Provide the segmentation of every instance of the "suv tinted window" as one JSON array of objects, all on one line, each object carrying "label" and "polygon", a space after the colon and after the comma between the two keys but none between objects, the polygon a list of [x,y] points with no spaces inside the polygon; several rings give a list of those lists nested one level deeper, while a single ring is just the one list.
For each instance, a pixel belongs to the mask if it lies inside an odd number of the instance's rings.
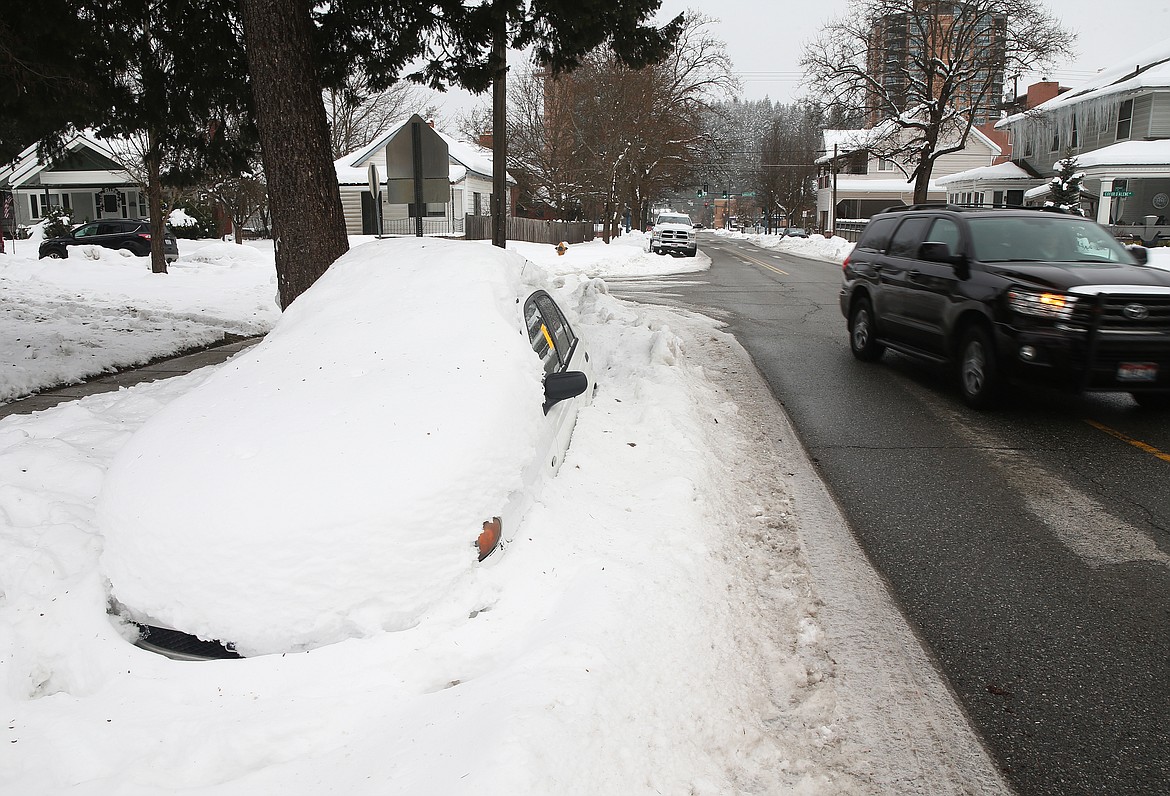
[{"label": "suv tinted window", "polygon": [[858,247],[880,252],[884,252],[888,245],[893,231],[899,219],[895,217],[880,217],[870,221],[857,245]]},{"label": "suv tinted window", "polygon": [[926,238],[926,241],[946,243],[952,254],[960,251],[961,232],[958,224],[950,218],[939,218],[934,221]]},{"label": "suv tinted window", "polygon": [[102,235],[118,234],[124,232],[122,225],[117,222],[102,222],[98,224],[98,229],[97,234]]},{"label": "suv tinted window", "polygon": [[898,228],[890,244],[889,255],[894,256],[911,258],[917,255],[919,244],[923,241],[926,230],[931,221],[930,217],[914,217],[905,220]]}]

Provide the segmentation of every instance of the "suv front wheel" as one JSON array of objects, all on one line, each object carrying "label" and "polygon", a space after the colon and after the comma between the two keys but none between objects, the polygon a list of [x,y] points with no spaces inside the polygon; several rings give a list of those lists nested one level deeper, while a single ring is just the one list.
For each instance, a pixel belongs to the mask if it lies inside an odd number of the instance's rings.
[{"label": "suv front wheel", "polygon": [[884,347],[876,338],[872,306],[868,298],[861,297],[854,304],[849,319],[850,345],[852,353],[860,361],[875,361],[881,357],[884,351]]},{"label": "suv front wheel", "polygon": [[998,369],[997,356],[989,335],[981,326],[975,325],[965,330],[960,347],[959,370],[959,385],[964,401],[973,408],[985,408],[993,404],[1000,388],[1000,375]]}]

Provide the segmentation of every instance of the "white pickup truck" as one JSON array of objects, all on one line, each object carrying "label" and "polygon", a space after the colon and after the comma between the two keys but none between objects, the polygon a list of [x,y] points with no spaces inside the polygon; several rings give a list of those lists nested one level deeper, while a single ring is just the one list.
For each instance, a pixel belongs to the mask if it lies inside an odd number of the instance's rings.
[{"label": "white pickup truck", "polygon": [[697,255],[697,245],[696,234],[690,216],[678,213],[662,213],[656,219],[651,231],[650,253],[663,254],[670,252],[680,252],[691,258]]}]

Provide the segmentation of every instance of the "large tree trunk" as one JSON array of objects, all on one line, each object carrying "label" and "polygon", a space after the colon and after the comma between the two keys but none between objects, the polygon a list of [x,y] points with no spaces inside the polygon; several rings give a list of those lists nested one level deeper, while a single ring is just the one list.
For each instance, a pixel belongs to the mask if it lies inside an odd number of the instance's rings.
[{"label": "large tree trunk", "polygon": [[147,130],[147,151],[145,159],[151,239],[150,246],[151,267],[152,273],[168,273],[164,249],[165,220],[162,196],[161,177],[161,155],[154,130]]},{"label": "large tree trunk", "polygon": [[317,280],[334,260],[349,249],[319,77],[313,55],[309,0],[239,0],[268,190],[275,247],[279,297],[283,309]]}]

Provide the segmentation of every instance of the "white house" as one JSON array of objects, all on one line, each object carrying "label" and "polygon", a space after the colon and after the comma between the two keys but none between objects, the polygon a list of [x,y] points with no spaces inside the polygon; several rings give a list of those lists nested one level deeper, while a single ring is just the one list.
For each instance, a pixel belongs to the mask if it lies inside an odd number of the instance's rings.
[{"label": "white house", "polygon": [[[1161,237],[1170,237],[1170,149],[1170,40],[1129,55],[1112,67],[1100,71],[1082,85],[1067,91],[1027,111],[1010,116],[996,124],[1011,135],[1014,162],[1048,179],[1056,173],[1056,163],[1071,151],[1083,173],[1087,209],[1100,223],[1125,226],[1162,227]],[[1152,241],[1152,236],[1138,235]]]},{"label": "white house", "polygon": [[[826,230],[834,228],[839,219],[867,219],[886,207],[913,203],[915,185],[906,178],[911,169],[887,159],[874,156],[870,149],[874,138],[883,134],[877,130],[822,130],[824,156],[818,158],[817,209],[819,227]],[[928,200],[942,202],[947,193],[939,183],[940,178],[974,168],[991,166],[1002,153],[1001,147],[977,129],[972,129],[964,149],[939,157],[934,166],[928,190]]]},{"label": "white house", "polygon": [[985,166],[940,177],[935,181],[944,192],[948,203],[966,206],[988,206],[993,207],[1024,206],[1027,195],[1041,182],[1047,193],[1047,182],[1019,164],[1011,161],[989,166]]},{"label": "white house", "polygon": [[140,218],[148,215],[147,197],[134,178],[127,172],[110,143],[87,133],[76,133],[65,143],[63,156],[48,162],[41,160],[35,144],[25,149],[14,162],[0,168],[0,191],[11,192],[13,213],[7,220],[21,226],[39,222],[49,208],[60,207],[71,210],[74,220],[79,222],[104,218]]},{"label": "white house", "polygon": [[[434,130],[448,146],[450,191],[447,203],[427,203],[423,230],[428,234],[463,234],[464,215],[489,215],[493,185],[493,159],[491,150],[456,138],[440,130]],[[368,188],[368,168],[370,164],[376,165],[385,187],[387,143],[410,121],[405,119],[390,127],[367,146],[340,158],[335,163],[348,232],[352,234],[379,234],[375,202]],[[408,204],[383,204],[383,231],[387,234],[413,234],[415,229]],[[509,189],[516,184],[512,176],[507,176]],[[509,214],[513,214],[513,202],[509,201]]]}]

